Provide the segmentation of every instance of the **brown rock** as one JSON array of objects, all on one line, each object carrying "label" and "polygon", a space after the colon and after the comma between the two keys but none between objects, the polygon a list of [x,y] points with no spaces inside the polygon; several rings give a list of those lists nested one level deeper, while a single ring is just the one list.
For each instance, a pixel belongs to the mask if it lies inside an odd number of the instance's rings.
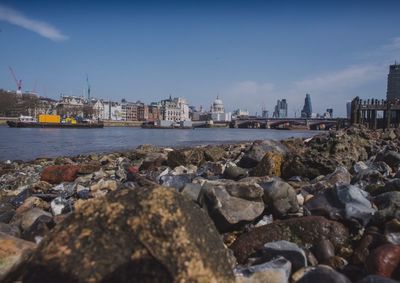
[{"label": "brown rock", "polygon": [[31,252],[36,248],[36,244],[16,238],[12,236],[0,232],[0,281],[3,282],[3,280],[10,272],[14,268],[22,262],[28,255]]},{"label": "brown rock", "polygon": [[302,246],[307,244],[312,245],[319,242],[324,239],[328,239],[333,244],[336,249],[347,242],[349,235],[347,228],[339,222],[328,220],[326,218],[318,216],[309,216],[307,217],[295,218],[284,220],[276,221],[270,224],[258,227],[253,230],[242,235],[237,240],[231,247],[239,263],[245,263],[248,257],[249,257],[255,252],[263,248],[264,244],[270,242],[282,240],[293,242]]},{"label": "brown rock", "polygon": [[88,163],[83,163],[79,165],[79,169],[78,173],[81,174],[90,174],[96,172],[100,170],[101,166],[100,162],[97,162],[93,161]]},{"label": "brown rock", "polygon": [[37,207],[41,209],[47,210],[50,208],[50,204],[43,200],[37,197],[33,196],[26,198],[22,205],[17,208],[16,210],[16,214],[21,214],[35,207]]},{"label": "brown rock", "polygon": [[225,153],[225,151],[222,147],[218,146],[210,146],[205,149],[204,154],[206,160],[209,161],[215,162],[220,160],[224,157]]},{"label": "brown rock", "polygon": [[75,165],[57,165],[53,166],[49,166],[44,169],[41,175],[41,180],[53,184],[57,184],[63,182],[73,182],[77,177],[77,175],[79,170],[79,166]]},{"label": "brown rock", "polygon": [[267,152],[264,156],[262,160],[260,161],[252,172],[253,177],[254,176],[281,176],[281,168],[283,160],[283,154],[279,152],[273,152],[275,151],[271,152]]},{"label": "brown rock", "polygon": [[22,276],[24,282],[234,282],[233,275],[223,243],[213,224],[204,212],[191,201],[187,200],[177,192],[163,187],[141,187],[134,190],[120,190],[109,193],[106,197],[87,201],[76,207],[75,213],[56,226],[23,268],[16,270],[15,276]]},{"label": "brown rock", "polygon": [[198,166],[205,162],[204,153],[204,149],[202,148],[189,148],[187,149],[181,149],[172,151],[168,153],[168,158],[167,162],[169,166],[173,168],[181,165],[186,166],[190,164],[192,164]]},{"label": "brown rock", "polygon": [[366,265],[368,272],[374,274],[386,277],[391,278],[392,276],[399,267],[400,261],[400,245],[387,244],[379,247],[372,251],[368,257]]}]

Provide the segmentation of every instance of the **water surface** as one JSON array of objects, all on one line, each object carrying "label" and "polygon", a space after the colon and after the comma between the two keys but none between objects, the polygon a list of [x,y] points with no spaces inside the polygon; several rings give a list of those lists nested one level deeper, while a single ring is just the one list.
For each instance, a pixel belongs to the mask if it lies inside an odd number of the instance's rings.
[{"label": "water surface", "polygon": [[11,128],[2,126],[0,129],[0,160],[31,160],[40,157],[51,157],[63,155],[70,156],[79,154],[109,152],[136,148],[138,146],[142,144],[152,144],[160,146],[167,146],[176,147],[198,145],[232,143],[242,141],[248,141],[264,139],[272,139],[279,140],[291,137],[309,137],[314,135],[319,132],[311,131],[293,131],[277,130],[255,129],[240,129],[218,128],[187,130],[177,129],[148,129],[121,127],[108,127],[101,129],[75,129],[41,128]]}]

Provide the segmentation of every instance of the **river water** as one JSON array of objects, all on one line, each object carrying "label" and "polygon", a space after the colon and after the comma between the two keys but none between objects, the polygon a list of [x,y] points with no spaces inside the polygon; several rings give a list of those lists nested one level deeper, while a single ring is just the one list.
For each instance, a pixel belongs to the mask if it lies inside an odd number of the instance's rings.
[{"label": "river water", "polygon": [[122,150],[133,149],[142,144],[149,144],[172,147],[179,147],[197,145],[232,143],[242,141],[248,141],[266,139],[272,139],[279,140],[291,137],[309,137],[314,135],[318,132],[312,131],[290,131],[280,130],[215,128],[190,130],[174,129],[148,129],[121,127],[112,127],[100,129],[88,129],[12,128],[0,126],[0,161],[9,160],[31,160],[39,157],[72,156],[80,154],[109,152]]}]

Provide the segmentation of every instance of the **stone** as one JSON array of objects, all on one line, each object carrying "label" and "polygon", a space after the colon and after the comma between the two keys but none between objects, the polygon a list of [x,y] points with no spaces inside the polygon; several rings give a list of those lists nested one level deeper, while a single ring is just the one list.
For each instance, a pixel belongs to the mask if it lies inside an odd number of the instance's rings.
[{"label": "stone", "polygon": [[214,226],[205,213],[195,204],[174,191],[161,187],[142,187],[132,190],[122,190],[110,192],[106,197],[84,201],[72,215],[56,226],[48,236],[43,239],[39,248],[22,267],[14,271],[15,277],[21,277],[24,282],[233,282],[234,278],[223,243]]},{"label": "stone", "polygon": [[396,135],[396,134],[393,129],[390,129],[386,130],[383,134],[381,138],[385,140],[395,140],[397,136]]},{"label": "stone", "polygon": [[81,174],[85,175],[86,174],[90,174],[99,171],[101,167],[101,163],[100,162],[92,161],[91,162],[83,163],[78,165],[79,167],[78,173]]},{"label": "stone", "polygon": [[196,202],[200,202],[200,196],[202,188],[203,187],[199,184],[187,183],[181,191],[181,194],[192,200]]},{"label": "stone", "polygon": [[54,226],[54,223],[53,218],[47,215],[40,215],[32,224],[28,229],[23,231],[22,236],[23,239],[34,242],[38,243],[42,240],[45,235],[49,233],[50,229]]},{"label": "stone", "polygon": [[186,184],[191,183],[191,182],[193,178],[193,174],[182,174],[178,175],[166,174],[168,175],[164,175],[159,178],[159,184],[167,187],[171,187],[176,189],[178,191],[184,188]]},{"label": "stone", "polygon": [[205,162],[204,152],[204,148],[189,148],[187,149],[181,149],[172,151],[168,153],[168,157],[167,161],[168,165],[172,168],[182,165],[185,166],[190,164],[198,166]]},{"label": "stone", "polygon": [[237,267],[234,271],[236,279],[235,283],[256,283],[260,282],[269,283],[288,283],[290,278],[291,270],[291,263],[283,257],[278,257],[270,261],[262,264],[245,267]]},{"label": "stone", "polygon": [[254,142],[250,148],[243,156],[240,160],[238,165],[244,168],[251,168],[256,167],[259,162],[264,158],[267,152],[277,152],[281,154],[286,154],[287,148],[281,143],[277,141],[271,140],[266,140],[262,141],[258,141]]},{"label": "stone", "polygon": [[107,180],[101,179],[99,182],[91,186],[90,189],[93,192],[104,190],[105,191],[114,191],[116,190],[118,186],[117,181],[113,180]]},{"label": "stone", "polygon": [[208,182],[203,185],[204,197],[204,202],[208,209],[210,217],[212,218],[219,231],[224,232],[241,227],[255,219],[263,213],[265,207],[262,199],[263,189],[257,184],[235,182],[223,183],[214,183]]},{"label": "stone", "polygon": [[41,175],[41,181],[45,181],[51,184],[58,184],[62,182],[73,182],[77,177],[78,172],[79,170],[79,166],[75,165],[53,165],[55,166],[51,166],[45,167]]},{"label": "stone", "polygon": [[217,161],[222,160],[225,154],[225,149],[220,146],[209,146],[205,148],[204,153],[204,154],[206,161],[216,162]]},{"label": "stone", "polygon": [[397,218],[387,222],[385,225],[385,237],[387,242],[393,244],[399,245],[400,243],[400,220]]},{"label": "stone", "polygon": [[24,186],[17,189],[20,191],[16,196],[11,199],[10,198],[10,202],[14,207],[18,207],[23,204],[23,203],[26,199],[32,195],[32,191],[27,187],[29,186]]},{"label": "stone", "polygon": [[36,207],[44,210],[48,210],[50,206],[49,205],[48,203],[40,198],[33,196],[26,198],[23,204],[17,208],[16,212],[17,214],[21,214],[28,210],[33,208]]},{"label": "stone", "polygon": [[377,196],[373,199],[374,204],[378,207],[378,210],[374,216],[374,220],[376,223],[380,223],[388,221],[395,218],[398,219],[400,218],[400,192],[395,191],[393,192],[389,192],[381,194]]},{"label": "stone", "polygon": [[385,177],[389,176],[392,172],[392,168],[389,165],[382,161],[377,161],[372,163],[371,168],[378,171]]},{"label": "stone", "polygon": [[292,268],[292,272],[296,271],[301,268],[307,266],[307,260],[305,252],[296,244],[283,240],[282,241],[278,241],[267,243],[265,244],[263,249],[260,252],[260,256],[265,260],[269,260],[278,256],[281,256],[291,262]]},{"label": "stone", "polygon": [[319,282],[334,283],[351,283],[351,281],[344,275],[336,271],[332,268],[328,266],[324,265],[320,265],[313,267],[308,267],[303,270],[299,270],[299,271],[292,275],[292,282],[297,283],[315,283]]},{"label": "stone", "polygon": [[335,250],[333,245],[330,241],[326,239],[323,239],[314,245],[314,246],[312,251],[319,263],[326,263],[329,259],[335,256]]},{"label": "stone", "polygon": [[226,167],[222,162],[210,162],[208,161],[204,163],[199,167],[197,174],[198,175],[208,179],[211,177],[212,178],[221,178],[223,175],[225,171]]},{"label": "stone", "polygon": [[224,172],[224,176],[226,179],[239,180],[244,178],[248,176],[248,172],[247,170],[242,168],[231,162],[227,164]]},{"label": "stone", "polygon": [[9,223],[15,214],[15,210],[13,205],[11,203],[7,202],[0,202],[0,223]]},{"label": "stone", "polygon": [[36,220],[38,218],[44,215],[45,216],[47,216],[51,218],[52,216],[50,213],[46,212],[39,208],[35,207],[31,209],[23,213],[23,214],[21,218],[20,226],[23,231],[29,230],[32,225]]},{"label": "stone", "polygon": [[154,170],[160,167],[165,164],[167,159],[166,154],[162,153],[152,152],[151,153],[147,153],[140,167],[140,170]]},{"label": "stone", "polygon": [[359,283],[398,283],[398,281],[394,280],[384,277],[376,275],[369,275],[360,280],[356,282]]},{"label": "stone", "polygon": [[262,159],[256,166],[252,171],[251,175],[256,176],[276,176],[280,177],[281,175],[281,169],[284,156],[281,152],[280,152],[270,151],[272,152],[267,152]]},{"label": "stone", "polygon": [[3,233],[14,237],[19,238],[21,233],[19,227],[16,225],[11,224],[3,223],[0,222],[0,233]]},{"label": "stone", "polygon": [[387,244],[379,247],[373,250],[368,257],[366,264],[367,271],[372,274],[380,275],[381,276],[391,278],[394,273],[399,266],[400,262],[400,245]]},{"label": "stone", "polygon": [[53,186],[53,185],[47,182],[43,181],[39,181],[35,183],[34,183],[31,188],[33,193],[48,193],[49,191]]},{"label": "stone", "polygon": [[298,204],[296,191],[288,183],[278,180],[274,180],[270,182],[262,183],[261,185],[264,190],[264,194],[263,198],[264,202],[267,206],[271,207],[274,215],[279,218],[285,216],[289,213],[295,213],[300,209]]},{"label": "stone", "polygon": [[362,161],[359,161],[355,163],[352,168],[353,168],[353,170],[355,174],[359,174],[359,173],[368,169],[369,168],[367,164],[366,163]]},{"label": "stone", "polygon": [[324,179],[330,183],[332,185],[334,185],[338,183],[341,184],[350,184],[351,180],[351,176],[348,170],[344,166],[340,166],[336,168],[334,172],[326,176]]},{"label": "stone", "polygon": [[24,261],[36,247],[36,244],[23,240],[14,237],[0,232],[0,281],[2,282],[6,280],[12,270],[17,267],[20,263]]},{"label": "stone", "polygon": [[367,228],[362,236],[361,240],[357,246],[355,248],[352,257],[352,263],[358,265],[365,265],[365,263],[370,253],[370,250],[374,247],[381,245],[383,241],[383,237],[379,232],[377,228],[378,227],[371,226]]},{"label": "stone", "polygon": [[90,190],[89,188],[78,184],[76,188],[76,192],[78,197],[81,199],[89,199],[91,197],[90,194]]},{"label": "stone", "polygon": [[399,169],[400,163],[400,153],[397,152],[392,150],[385,150],[385,151],[378,153],[375,160],[378,161],[383,161],[390,166],[393,170],[397,171]]},{"label": "stone", "polygon": [[346,227],[339,222],[328,220],[326,218],[319,216],[306,216],[308,217],[295,218],[276,221],[270,224],[255,228],[248,232],[243,234],[235,241],[231,247],[239,263],[243,263],[254,253],[263,249],[265,243],[283,240],[296,243],[301,246],[307,245],[311,246],[324,239],[329,239],[336,249],[346,244],[348,240],[349,233]]},{"label": "stone", "polygon": [[73,205],[71,201],[66,199],[62,197],[58,197],[54,199],[53,199],[50,204],[52,213],[55,216],[62,214],[64,214],[70,212],[72,209]]}]

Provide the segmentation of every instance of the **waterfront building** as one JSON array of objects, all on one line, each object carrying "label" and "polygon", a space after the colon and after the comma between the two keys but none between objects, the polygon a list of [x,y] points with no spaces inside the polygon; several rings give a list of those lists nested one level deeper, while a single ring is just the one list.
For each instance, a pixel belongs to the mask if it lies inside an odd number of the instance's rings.
[{"label": "waterfront building", "polygon": [[224,105],[221,99],[217,96],[212,105],[210,111],[210,116],[211,120],[218,122],[230,122],[232,119],[232,115],[230,112],[226,113],[224,107]]},{"label": "waterfront building", "polygon": [[153,122],[159,120],[160,120],[161,116],[161,112],[160,107],[161,109],[161,105],[162,104],[153,102],[148,107],[148,114],[147,121],[149,121]]},{"label": "waterfront building", "polygon": [[139,101],[135,104],[137,104],[137,115],[138,121],[147,121],[148,119],[148,106],[146,104]]},{"label": "waterfront building", "polygon": [[120,103],[111,101],[103,101],[103,111],[101,119],[103,120],[122,121],[123,119],[122,111],[122,107]]},{"label": "waterfront building", "polygon": [[91,110],[91,114],[92,112],[91,118],[94,119],[98,120],[100,119],[104,119],[103,115],[104,113],[104,106],[103,102],[99,99],[92,99],[89,104],[90,104],[92,109]]},{"label": "waterfront building", "polygon": [[311,118],[312,114],[312,107],[310,94],[307,93],[305,99],[304,105],[303,108],[301,112],[301,117],[304,118]]},{"label": "waterfront building", "polygon": [[245,118],[249,117],[249,111],[247,110],[242,109],[238,109],[234,111],[233,112],[232,117],[237,118]]},{"label": "waterfront building", "polygon": [[274,118],[287,118],[288,114],[288,104],[286,100],[287,99],[281,99],[283,100],[278,100],[274,110],[273,117]]},{"label": "waterfront building", "polygon": [[162,120],[176,122],[186,121],[190,121],[189,112],[189,108],[187,100],[184,98],[171,98],[171,96],[170,95],[169,99],[162,100],[161,103],[161,116]]},{"label": "waterfront building", "polygon": [[[57,104],[56,107],[56,111],[58,115],[68,117],[78,117],[76,116],[84,117],[84,107],[86,102],[84,98],[83,97],[69,96],[65,95],[61,95],[60,100]],[[88,116],[91,113],[87,113]]]},{"label": "waterfront building", "polygon": [[347,101],[346,106],[347,119],[351,119],[351,115],[352,107],[351,109],[352,105],[351,107],[352,102],[351,101]]},{"label": "waterfront building", "polygon": [[327,110],[326,108],[326,112],[325,115],[326,113],[326,118],[333,118],[333,109],[332,108],[328,108]]},{"label": "waterfront building", "polygon": [[400,100],[400,64],[395,63],[394,65],[390,65],[388,77],[387,88],[387,100],[392,102],[396,100]]},{"label": "waterfront building", "polygon": [[121,103],[122,119],[124,121],[138,121],[138,117],[137,104],[135,103],[124,101]]}]

